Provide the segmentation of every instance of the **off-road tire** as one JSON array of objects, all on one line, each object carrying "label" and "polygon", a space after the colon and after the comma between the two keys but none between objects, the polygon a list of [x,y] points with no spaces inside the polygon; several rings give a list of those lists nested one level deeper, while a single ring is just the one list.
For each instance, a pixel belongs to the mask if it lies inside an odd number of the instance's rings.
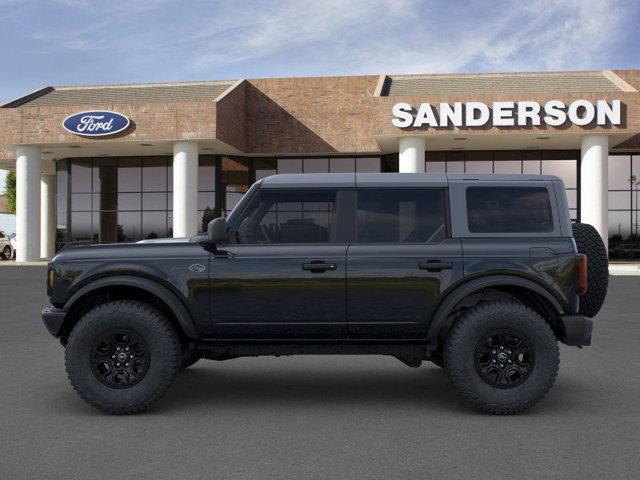
[{"label": "off-road tire", "polygon": [[[552,330],[542,317],[526,306],[516,301],[496,301],[481,303],[469,309],[455,322],[446,338],[444,353],[445,369],[452,384],[468,404],[486,413],[503,415],[521,412],[534,405],[546,395],[554,383],[559,367],[559,351],[556,338]],[[491,385],[482,378],[476,366],[476,349],[486,335],[492,332],[505,330],[516,333],[526,339],[533,352],[533,361],[529,373],[520,384],[505,389]]]},{"label": "off-road tire", "polygon": [[580,296],[580,305],[579,312],[588,317],[594,317],[599,311],[603,304],[607,293],[609,276],[608,265],[608,255],[603,241],[596,229],[592,225],[581,223],[572,223],[573,236],[579,253],[587,255],[588,259],[587,278],[587,292]]},{"label": "off-road tire", "polygon": [[183,370],[188,368],[198,362],[202,358],[200,354],[195,350],[191,349],[187,349],[182,355],[182,357],[180,369]]},{"label": "off-road tire", "polygon": [[7,245],[3,248],[1,256],[3,260],[10,260],[12,257],[12,250],[10,246],[8,245]]},{"label": "off-road tire", "polygon": [[[161,312],[146,304],[138,301],[123,300],[102,304],[85,314],[72,329],[66,346],[65,361],[66,370],[71,384],[81,398],[94,407],[111,414],[130,414],[142,412],[162,397],[174,381],[181,364],[181,348],[178,336],[174,328]],[[117,330],[124,330],[132,332],[144,341],[148,349],[149,358],[148,369],[141,380],[128,388],[112,388],[102,383],[94,372],[91,361],[96,342],[103,336]]]}]

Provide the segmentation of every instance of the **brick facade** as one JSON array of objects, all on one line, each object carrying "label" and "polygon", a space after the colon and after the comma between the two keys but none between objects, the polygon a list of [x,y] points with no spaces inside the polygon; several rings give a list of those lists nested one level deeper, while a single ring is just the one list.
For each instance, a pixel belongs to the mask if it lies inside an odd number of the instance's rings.
[{"label": "brick facade", "polygon": [[[626,111],[626,124],[619,127],[604,127],[567,125],[559,128],[541,126],[529,129],[530,133],[639,133],[640,129],[640,95],[637,91],[525,94],[483,95],[469,93],[440,97],[426,95],[374,96],[380,76],[348,76],[344,77],[325,77],[254,79],[237,82],[217,99],[147,103],[56,105],[30,106],[28,102],[16,108],[0,108],[0,159],[10,159],[14,154],[11,146],[21,144],[80,144],[88,142],[140,142],[184,140],[218,140],[239,153],[254,155],[276,155],[355,153],[376,153],[380,151],[376,137],[412,135],[439,136],[463,132],[468,136],[522,134],[524,129],[492,127],[449,130],[421,129],[398,129],[391,124],[391,110],[394,103],[405,102],[415,105],[425,102],[481,101],[489,104],[496,100],[533,100],[543,103],[554,98],[569,103],[576,99],[599,100],[621,99]],[[106,139],[84,138],[73,135],[62,128],[62,121],[66,116],[84,110],[115,110],[132,119],[132,127],[118,136]],[[628,70],[614,72],[628,84],[640,91],[640,70]],[[640,148],[640,135],[621,145],[627,148]]]}]

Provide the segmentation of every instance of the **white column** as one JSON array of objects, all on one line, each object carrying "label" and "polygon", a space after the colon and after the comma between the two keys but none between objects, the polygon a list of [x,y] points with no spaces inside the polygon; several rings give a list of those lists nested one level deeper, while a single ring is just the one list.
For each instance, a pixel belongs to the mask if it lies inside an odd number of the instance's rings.
[{"label": "white column", "polygon": [[16,260],[20,262],[40,260],[40,174],[41,152],[39,146],[17,146],[16,151],[17,156],[16,165],[16,237],[17,245]]},{"label": "white column", "polygon": [[55,175],[46,173],[42,173],[40,178],[40,257],[48,259],[52,258],[55,252],[56,218],[55,203]]},{"label": "white column", "polygon": [[173,237],[176,238],[192,236],[198,234],[197,204],[198,178],[198,144],[194,141],[182,141],[174,143],[173,173]]},{"label": "white column", "polygon": [[609,140],[607,135],[601,134],[588,134],[581,137],[581,217],[580,221],[592,225],[599,233],[608,249],[608,166]]},{"label": "white column", "polygon": [[426,143],[424,138],[420,137],[399,137],[399,172],[404,173],[414,173],[425,172],[425,151]]}]

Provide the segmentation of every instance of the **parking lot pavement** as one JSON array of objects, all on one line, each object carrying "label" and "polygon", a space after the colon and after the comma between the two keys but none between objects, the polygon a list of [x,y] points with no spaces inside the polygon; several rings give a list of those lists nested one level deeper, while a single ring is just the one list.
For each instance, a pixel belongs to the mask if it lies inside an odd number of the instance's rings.
[{"label": "parking lot pavement", "polygon": [[124,417],[107,416],[85,405],[70,388],[64,371],[62,347],[46,331],[38,315],[45,302],[45,270],[41,267],[2,269],[0,277],[1,318],[0,323],[0,478],[121,479],[286,479],[421,479],[425,478],[462,479],[638,479],[640,442],[640,321],[638,317],[639,277],[612,277],[610,295],[595,325],[594,345],[582,350],[562,346],[561,370],[556,385],[546,399],[525,414],[509,417],[486,416],[468,409],[454,393],[442,371],[428,363],[414,370],[389,357],[302,357],[241,359],[224,362],[201,362],[182,374],[168,395],[147,414]]}]

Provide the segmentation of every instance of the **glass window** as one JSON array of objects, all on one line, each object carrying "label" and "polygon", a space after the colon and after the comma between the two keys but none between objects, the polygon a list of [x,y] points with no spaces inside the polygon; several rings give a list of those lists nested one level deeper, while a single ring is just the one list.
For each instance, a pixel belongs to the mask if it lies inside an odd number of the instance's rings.
[{"label": "glass window", "polygon": [[214,156],[199,156],[198,181],[198,191],[215,191],[215,163]]},{"label": "glass window", "polygon": [[506,160],[500,161],[496,160],[494,163],[494,173],[499,174],[522,174],[522,166],[521,161],[517,160]]},{"label": "glass window", "polygon": [[165,212],[145,212],[142,216],[142,239],[164,238],[166,235],[167,225],[166,227],[167,218]]},{"label": "glass window", "polygon": [[134,241],[140,239],[141,227],[141,219],[142,217],[141,212],[126,212],[118,211],[118,241]]},{"label": "glass window", "polygon": [[278,163],[276,159],[261,159],[259,158],[254,160],[255,172],[255,177],[256,181],[269,176],[277,174],[277,167]]},{"label": "glass window", "polygon": [[304,160],[303,167],[304,173],[327,173],[329,170],[329,160],[326,158],[309,158]]},{"label": "glass window", "polygon": [[118,193],[118,210],[141,210],[141,193]]},{"label": "glass window", "polygon": [[363,173],[379,173],[381,170],[380,159],[377,157],[363,157],[359,158],[356,158],[356,172]]},{"label": "glass window", "polygon": [[493,173],[493,162],[489,161],[466,161],[466,173],[472,173],[489,174]]},{"label": "glass window", "polygon": [[465,168],[464,161],[447,161],[446,164],[446,169],[447,173],[463,173],[465,172]]},{"label": "glass window", "polygon": [[204,210],[207,208],[213,209],[215,204],[215,196],[214,192],[198,192],[198,210]]},{"label": "glass window", "polygon": [[221,214],[228,214],[247,191],[249,187],[249,164],[248,160],[244,158],[228,157],[221,158],[222,178],[222,185],[224,194],[223,203],[221,210]]},{"label": "glass window", "polygon": [[570,209],[572,209],[576,210],[577,208],[577,189],[567,189],[566,192],[568,204]]},{"label": "glass window", "polygon": [[72,228],[71,235],[71,240],[81,242],[89,242],[93,240],[92,217],[91,212],[72,212],[71,215]]},{"label": "glass window", "polygon": [[609,191],[609,204],[608,206],[610,210],[621,210],[628,209],[632,208],[631,201],[632,203],[632,196],[630,191]]},{"label": "glass window", "polygon": [[91,192],[92,186],[92,178],[91,159],[83,159],[79,158],[71,160],[72,192]]},{"label": "glass window", "polygon": [[466,191],[466,197],[469,231],[475,233],[543,232],[550,232],[554,228],[549,196],[547,189],[542,187],[469,187]]},{"label": "glass window", "polygon": [[144,193],[142,197],[142,210],[167,210],[167,193]]},{"label": "glass window", "polygon": [[142,175],[142,190],[148,192],[164,192],[167,188],[167,159],[160,157],[152,157],[148,158],[145,158],[143,162]]},{"label": "glass window", "polygon": [[74,193],[71,197],[71,207],[72,211],[92,211],[92,194],[78,194]]},{"label": "glass window", "polygon": [[566,188],[577,188],[577,169],[576,160],[542,160],[541,169],[542,174],[547,175],[554,175],[560,177],[563,181]]},{"label": "glass window", "polygon": [[57,163],[56,170],[56,200],[57,220],[57,224],[66,226],[67,220],[67,162],[66,160],[62,160]]},{"label": "glass window", "polygon": [[330,173],[351,173],[355,172],[355,158],[330,158]]},{"label": "glass window", "polygon": [[238,243],[251,244],[323,243],[330,243],[333,237],[336,197],[336,190],[299,191],[291,190],[274,191],[262,190],[244,213],[237,230],[236,236]]},{"label": "glass window", "polygon": [[277,162],[277,167],[278,173],[282,174],[287,173],[303,173],[302,164],[302,159],[284,158],[280,158]]},{"label": "glass window", "polygon": [[118,162],[118,192],[139,192],[141,189],[141,174],[142,176],[141,162],[139,158],[121,158]]},{"label": "glass window", "polygon": [[541,174],[540,160],[524,160],[522,167],[522,174],[533,174],[537,175]]},{"label": "glass window", "polygon": [[431,161],[427,160],[425,163],[425,171],[428,173],[445,173],[446,171],[446,162],[442,161]]},{"label": "glass window", "polygon": [[362,189],[357,192],[357,241],[363,243],[433,243],[442,241],[446,235],[444,205],[444,193],[442,189]]},{"label": "glass window", "polygon": [[626,190],[630,189],[631,163],[631,156],[627,155],[614,155],[609,156],[608,167],[609,185],[609,189],[614,190]]}]

